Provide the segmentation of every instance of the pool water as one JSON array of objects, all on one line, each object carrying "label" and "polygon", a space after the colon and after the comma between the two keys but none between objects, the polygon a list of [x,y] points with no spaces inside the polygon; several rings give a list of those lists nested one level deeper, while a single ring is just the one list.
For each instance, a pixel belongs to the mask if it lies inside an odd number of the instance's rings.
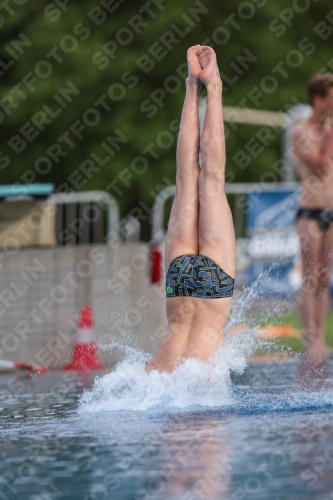
[{"label": "pool water", "polygon": [[[234,367],[206,370],[200,362],[186,364],[174,375],[145,374],[143,359],[137,358],[123,361],[111,374],[93,376],[88,374],[54,373],[46,375],[4,375],[0,377],[1,464],[0,479],[0,499],[44,500],[69,499],[92,500],[116,499],[129,500],[177,499],[184,500],[208,499],[333,500],[333,395],[329,377],[314,388],[304,389],[299,382],[297,360],[251,364],[246,369],[239,358]],[[229,368],[233,371],[230,380]]]}]

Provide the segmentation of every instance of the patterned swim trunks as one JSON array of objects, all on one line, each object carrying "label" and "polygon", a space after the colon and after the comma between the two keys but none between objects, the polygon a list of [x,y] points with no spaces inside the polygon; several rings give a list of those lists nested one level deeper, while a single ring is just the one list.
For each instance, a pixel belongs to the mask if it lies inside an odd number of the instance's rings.
[{"label": "patterned swim trunks", "polygon": [[191,254],[187,254],[175,258],[170,264],[166,277],[166,297],[187,296],[200,298],[211,299],[230,297],[233,295],[234,281],[221,267],[208,257],[200,255]]}]

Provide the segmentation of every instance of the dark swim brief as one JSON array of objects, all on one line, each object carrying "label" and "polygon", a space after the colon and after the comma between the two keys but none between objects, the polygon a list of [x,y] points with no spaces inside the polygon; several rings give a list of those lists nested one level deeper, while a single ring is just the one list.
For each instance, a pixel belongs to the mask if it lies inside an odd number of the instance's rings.
[{"label": "dark swim brief", "polygon": [[313,219],[318,223],[320,227],[323,231],[327,231],[333,222],[333,208],[313,209],[299,208],[295,219],[302,218]]},{"label": "dark swim brief", "polygon": [[190,254],[186,254],[175,258],[170,264],[166,277],[166,295],[168,298],[180,296],[188,296],[207,299],[212,299],[230,297],[233,295],[234,281],[221,267],[208,257],[200,255]]}]

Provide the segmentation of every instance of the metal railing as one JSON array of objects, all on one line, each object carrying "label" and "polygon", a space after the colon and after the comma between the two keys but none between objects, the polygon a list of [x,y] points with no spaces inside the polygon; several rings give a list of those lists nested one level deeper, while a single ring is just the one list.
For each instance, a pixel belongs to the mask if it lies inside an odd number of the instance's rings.
[{"label": "metal railing", "polygon": [[[270,191],[277,189],[281,190],[297,189],[301,185],[297,182],[283,182],[279,183],[274,183],[270,184],[266,183],[226,183],[225,188],[227,196],[234,195],[234,202],[231,207],[233,214],[236,238],[241,237],[245,226],[246,208],[246,195],[252,193],[258,193]],[[151,235],[151,240],[155,243],[161,243],[165,241],[166,235],[166,231],[164,223],[165,206],[168,199],[175,196],[176,192],[176,186],[172,185],[162,190],[156,197],[152,208],[151,221],[152,230]]]},{"label": "metal railing", "polygon": [[47,200],[56,205],[56,233],[58,244],[80,244],[106,242],[116,242],[119,237],[119,207],[115,198],[107,192],[101,191],[84,191],[82,192],[56,193],[51,195]]}]

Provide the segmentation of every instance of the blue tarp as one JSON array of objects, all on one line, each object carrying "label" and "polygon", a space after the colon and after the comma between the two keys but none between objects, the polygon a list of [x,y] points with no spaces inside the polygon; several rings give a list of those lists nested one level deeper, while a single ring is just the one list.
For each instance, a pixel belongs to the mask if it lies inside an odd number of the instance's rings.
[{"label": "blue tarp", "polygon": [[250,282],[259,280],[257,291],[259,295],[281,295],[285,296],[297,293],[301,283],[301,272],[299,252],[299,241],[295,226],[295,219],[298,206],[299,190],[285,189],[276,189],[247,195],[247,205],[248,209],[247,216],[248,252],[250,258],[249,275]]},{"label": "blue tarp", "polygon": [[35,184],[22,184],[4,185],[0,185],[0,198],[15,197],[20,196],[42,197],[46,197],[51,194],[54,190],[54,185],[50,183],[37,183]]}]

